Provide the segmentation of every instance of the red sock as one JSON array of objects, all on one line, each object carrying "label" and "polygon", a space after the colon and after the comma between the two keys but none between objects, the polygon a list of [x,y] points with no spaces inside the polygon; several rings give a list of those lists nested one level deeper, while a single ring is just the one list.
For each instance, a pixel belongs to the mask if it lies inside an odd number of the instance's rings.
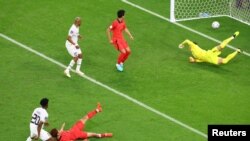
[{"label": "red sock", "polygon": [[87,114],[88,118],[89,119],[90,119],[94,116],[95,116],[97,112],[96,111],[95,109],[94,111],[92,111]]},{"label": "red sock", "polygon": [[132,53],[130,52],[126,52],[126,53],[122,61],[123,62],[125,62],[130,54]]},{"label": "red sock", "polygon": [[126,55],[126,53],[120,53],[118,59],[117,63],[119,64],[123,62],[124,58]]}]

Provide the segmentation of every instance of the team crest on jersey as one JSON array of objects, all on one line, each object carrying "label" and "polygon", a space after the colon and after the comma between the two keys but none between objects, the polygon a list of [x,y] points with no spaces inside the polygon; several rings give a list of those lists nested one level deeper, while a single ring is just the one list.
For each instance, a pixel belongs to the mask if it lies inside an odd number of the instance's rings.
[{"label": "team crest on jersey", "polygon": [[72,35],[74,33],[72,29],[70,32]]}]

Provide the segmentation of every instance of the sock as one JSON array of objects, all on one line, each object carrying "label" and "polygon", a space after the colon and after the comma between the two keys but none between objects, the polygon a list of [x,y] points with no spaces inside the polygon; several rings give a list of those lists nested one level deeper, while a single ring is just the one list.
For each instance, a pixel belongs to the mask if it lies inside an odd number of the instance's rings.
[{"label": "sock", "polygon": [[127,53],[120,53],[118,59],[117,63],[119,64],[122,63],[126,54]]},{"label": "sock", "polygon": [[90,119],[96,115],[97,111],[95,110],[93,111],[92,111],[87,114],[88,118],[89,119]]},{"label": "sock", "polygon": [[238,54],[238,52],[236,51],[230,54],[225,58],[221,61],[223,62],[221,63],[226,64]]},{"label": "sock", "polygon": [[229,37],[229,38],[224,40],[220,45],[221,48],[224,48],[230,41],[234,39],[234,37]]},{"label": "sock", "polygon": [[106,137],[112,137],[114,135],[111,133],[102,133],[101,136],[101,138]]},{"label": "sock", "polygon": [[31,137],[28,137],[26,141],[32,141]]},{"label": "sock", "polygon": [[68,71],[74,66],[75,62],[73,59],[70,61],[70,63],[67,68]]},{"label": "sock", "polygon": [[122,62],[125,62],[130,54],[132,53],[130,52],[126,52],[125,56],[124,57]]},{"label": "sock", "polygon": [[97,137],[100,138],[103,136],[101,134],[97,134]]},{"label": "sock", "polygon": [[76,71],[80,71],[81,63],[82,63],[82,59],[79,58],[77,61],[77,64]]}]

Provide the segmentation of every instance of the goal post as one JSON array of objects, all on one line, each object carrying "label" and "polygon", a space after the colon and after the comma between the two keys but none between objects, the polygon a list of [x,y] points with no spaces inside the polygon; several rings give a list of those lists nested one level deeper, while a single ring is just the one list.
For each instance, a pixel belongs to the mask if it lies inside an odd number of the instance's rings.
[{"label": "goal post", "polygon": [[250,0],[171,0],[170,3],[170,21],[173,22],[198,19],[204,18],[219,17],[226,16],[234,19],[244,23],[248,25],[250,25]]}]

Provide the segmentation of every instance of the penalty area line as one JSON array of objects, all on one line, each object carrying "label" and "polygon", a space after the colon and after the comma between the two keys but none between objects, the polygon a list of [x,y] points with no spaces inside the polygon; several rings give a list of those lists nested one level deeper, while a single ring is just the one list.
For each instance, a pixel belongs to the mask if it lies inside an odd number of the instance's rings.
[{"label": "penalty area line", "polygon": [[[213,41],[217,43],[220,43],[223,42],[216,39],[205,34],[191,28],[179,23],[175,22],[170,22],[170,19],[167,18],[161,15],[147,9],[142,7],[127,0],[120,0],[123,2],[131,6],[141,10],[152,15],[157,17],[161,19],[176,25],[191,32],[195,33],[201,36]],[[246,56],[250,57],[250,53],[243,51],[242,50],[242,54],[246,55]],[[236,51],[237,49],[237,48],[231,45],[226,45],[230,48]]]},{"label": "penalty area line", "polygon": [[[99,86],[104,88],[112,92],[117,95],[122,97],[133,103],[146,109],[170,121],[194,132],[206,138],[207,138],[207,135],[195,129],[172,117],[157,110],[147,105],[142,102],[138,101],[138,100],[131,97],[126,94],[112,88],[86,75],[82,76],[82,77]],[[63,68],[66,68],[67,66],[52,58],[47,56],[46,55],[35,50],[30,47],[15,40],[1,33],[0,32],[0,37],[1,37],[8,41],[13,43],[26,50],[51,62]],[[75,70],[71,70],[75,73],[76,73]]]}]

